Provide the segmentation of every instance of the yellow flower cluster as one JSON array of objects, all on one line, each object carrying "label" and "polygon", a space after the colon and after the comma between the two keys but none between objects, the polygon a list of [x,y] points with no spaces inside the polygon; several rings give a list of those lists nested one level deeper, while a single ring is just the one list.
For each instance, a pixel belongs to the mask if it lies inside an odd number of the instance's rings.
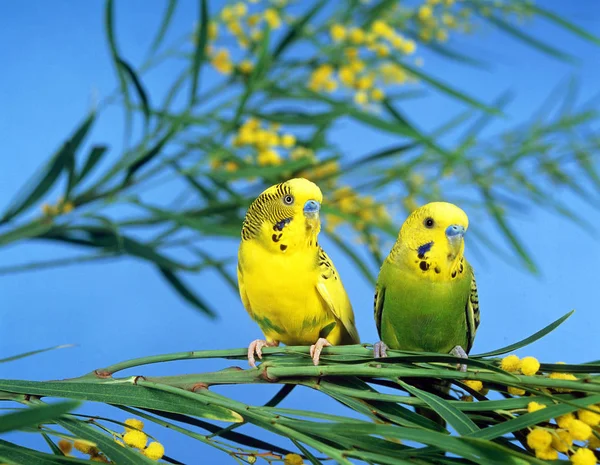
[{"label": "yellow flower cluster", "polygon": [[[331,200],[331,205],[335,208],[339,209],[342,213],[354,216],[359,220],[355,225],[356,229],[363,230],[368,223],[384,223],[389,221],[389,215],[385,205],[377,203],[373,197],[369,196],[361,196],[349,186],[343,186],[338,188],[333,192]],[[334,214],[326,214],[326,229],[333,232],[338,226],[344,222],[344,218]]]},{"label": "yellow flower cluster", "polygon": [[464,383],[466,385],[473,390],[477,392],[479,392],[483,390],[483,384],[481,381],[475,380],[465,380]]},{"label": "yellow flower cluster", "polygon": [[500,367],[504,370],[510,372],[517,372],[519,371],[523,374],[527,376],[533,376],[539,371],[540,367],[540,363],[536,358],[532,357],[526,357],[521,360],[519,357],[513,354],[506,357],[501,360]]},{"label": "yellow flower cluster", "polygon": [[74,203],[70,201],[65,201],[64,197],[60,197],[55,205],[50,204],[46,203],[42,204],[41,208],[43,215],[50,218],[62,214],[67,214],[73,211],[75,207]]},{"label": "yellow flower cluster", "polygon": [[62,439],[58,443],[58,447],[65,456],[72,457],[73,448],[85,455],[89,455],[89,460],[91,461],[105,463],[111,463],[105,455],[101,453],[94,443],[85,440],[77,439],[73,441]]},{"label": "yellow flower cluster", "polygon": [[281,164],[283,160],[277,149],[291,149],[295,147],[296,143],[296,138],[293,134],[280,132],[278,124],[267,127],[258,120],[254,118],[249,118],[240,128],[233,140],[234,147],[253,147],[256,151],[256,163],[261,166],[276,165]]},{"label": "yellow flower cluster", "polygon": [[414,16],[415,24],[420,39],[425,42],[436,41],[442,43],[447,41],[451,30],[460,30],[463,32],[469,32],[472,28],[470,20],[470,9],[466,8],[459,11],[456,16],[453,7],[456,1],[452,0],[443,1],[437,0],[428,0],[416,9]]},{"label": "yellow flower cluster", "polygon": [[133,418],[125,420],[125,428],[124,432],[120,437],[122,442],[118,439],[116,439],[117,443],[128,446],[139,451],[148,458],[156,461],[162,458],[164,454],[164,446],[158,442],[150,442],[148,445],[148,436],[143,431],[144,424],[141,420]]},{"label": "yellow flower cluster", "polygon": [[289,453],[291,454],[287,454],[284,458],[284,465],[302,465],[305,463],[300,455],[293,453]]}]

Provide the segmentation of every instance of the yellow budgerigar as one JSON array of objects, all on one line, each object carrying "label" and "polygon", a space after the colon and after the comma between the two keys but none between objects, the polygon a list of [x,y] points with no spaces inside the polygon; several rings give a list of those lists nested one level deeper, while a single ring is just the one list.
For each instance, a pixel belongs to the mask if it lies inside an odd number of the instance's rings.
[{"label": "yellow budgerigar", "polygon": [[243,225],[238,256],[238,278],[240,295],[245,308],[264,333],[265,339],[254,340],[248,347],[248,362],[255,368],[255,354],[262,359],[262,348],[266,346],[277,346],[280,342],[289,345],[311,345],[310,351],[314,364],[318,364],[323,346],[359,343],[359,337],[355,327],[353,311],[340,277],[333,264],[318,242],[322,194],[318,186],[304,178],[297,178],[272,186],[261,193],[248,209]]}]

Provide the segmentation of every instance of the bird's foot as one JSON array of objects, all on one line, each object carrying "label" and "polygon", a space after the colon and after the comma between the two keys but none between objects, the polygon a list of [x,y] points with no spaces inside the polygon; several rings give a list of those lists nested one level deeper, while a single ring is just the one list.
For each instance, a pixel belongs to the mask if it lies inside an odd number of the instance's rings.
[{"label": "bird's foot", "polygon": [[254,355],[257,355],[259,359],[262,359],[262,347],[275,347],[279,345],[279,341],[271,341],[256,339],[249,344],[247,354],[248,362],[251,367],[256,368],[256,361]]},{"label": "bird's foot", "polygon": [[319,359],[323,347],[333,346],[327,339],[323,338],[319,338],[316,343],[310,346],[310,355],[313,359],[313,363],[316,367],[319,363]]},{"label": "bird's foot", "polygon": [[378,341],[380,342],[375,343],[373,347],[374,351],[374,357],[377,358],[384,358],[388,356],[387,353],[388,346],[382,341]]},{"label": "bird's foot", "polygon": [[[463,348],[459,345],[457,345],[451,350],[450,354],[454,356],[459,358],[468,359],[468,355]],[[457,364],[457,369],[462,372],[466,372],[468,367],[464,364]]]}]

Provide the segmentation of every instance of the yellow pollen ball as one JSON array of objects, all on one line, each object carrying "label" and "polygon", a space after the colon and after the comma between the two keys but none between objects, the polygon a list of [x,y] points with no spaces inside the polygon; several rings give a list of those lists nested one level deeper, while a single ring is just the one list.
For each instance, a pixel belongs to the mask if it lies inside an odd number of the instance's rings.
[{"label": "yellow pollen ball", "polygon": [[508,387],[508,393],[512,395],[521,396],[525,395],[526,391],[524,389],[512,387]]},{"label": "yellow pollen ball", "polygon": [[95,444],[91,442],[84,440],[80,440],[78,439],[74,441],[73,446],[76,450],[85,454],[92,454],[96,449]]},{"label": "yellow pollen ball", "polygon": [[280,27],[281,23],[281,21],[278,13],[275,9],[269,8],[264,13],[264,18],[271,28],[272,29],[276,29]]},{"label": "yellow pollen ball", "polygon": [[433,11],[431,7],[427,5],[422,5],[419,9],[417,14],[419,19],[423,21],[425,21],[431,18],[433,14]]},{"label": "yellow pollen ball", "polygon": [[142,430],[144,427],[144,422],[140,420],[135,418],[132,418],[125,420],[124,424],[128,426],[125,427],[126,433],[127,431],[136,430]]},{"label": "yellow pollen ball", "polygon": [[562,428],[568,428],[573,420],[575,419],[574,415],[572,413],[568,413],[568,414],[563,415],[556,418],[556,422],[559,427]]},{"label": "yellow pollen ball", "polygon": [[362,90],[366,90],[370,89],[373,85],[373,81],[374,81],[372,76],[363,76],[357,80],[356,85],[357,89]]},{"label": "yellow pollen ball", "polygon": [[374,88],[371,92],[371,98],[375,101],[380,101],[384,99],[385,97],[385,93],[382,89],[378,88]]},{"label": "yellow pollen ball", "polygon": [[354,95],[354,99],[355,103],[359,105],[363,105],[367,103],[368,101],[368,97],[365,91],[359,91]]},{"label": "yellow pollen ball", "polygon": [[139,449],[143,449],[146,445],[148,439],[146,434],[141,431],[132,430],[126,433],[123,437],[123,441],[128,445],[135,448]]},{"label": "yellow pollen ball", "polygon": [[303,465],[304,463],[302,458],[300,455],[293,453],[289,453],[291,454],[287,454],[284,458],[284,465]]},{"label": "yellow pollen ball", "polygon": [[464,383],[466,385],[473,390],[477,392],[479,392],[483,389],[483,385],[481,381],[477,380],[465,380]]},{"label": "yellow pollen ball", "polygon": [[239,67],[240,71],[244,74],[250,74],[252,71],[254,67],[253,63],[249,60],[244,60],[239,63]]},{"label": "yellow pollen ball", "polygon": [[573,419],[570,423],[568,427],[569,432],[574,439],[583,441],[589,439],[592,434],[592,430],[590,426],[583,422],[579,420]]},{"label": "yellow pollen ball", "polygon": [[573,439],[569,432],[562,430],[554,432],[551,446],[559,452],[567,452],[570,447],[571,447],[573,443]]},{"label": "yellow pollen ball", "polygon": [[164,455],[164,447],[161,443],[155,442],[151,442],[142,452],[144,455],[152,460],[157,460],[161,459]]},{"label": "yellow pollen ball", "polygon": [[284,134],[281,138],[281,145],[286,148],[290,148],[294,146],[296,143],[296,137],[292,134]]},{"label": "yellow pollen ball", "polygon": [[346,38],[346,30],[343,25],[337,24],[331,25],[330,32],[331,39],[337,42],[342,41]]},{"label": "yellow pollen ball", "polygon": [[546,430],[538,428],[534,428],[527,436],[527,443],[532,449],[536,450],[542,450],[546,449],[551,446],[552,439],[552,435]]},{"label": "yellow pollen ball", "polygon": [[536,358],[532,357],[524,357],[521,362],[521,371],[524,375],[529,376],[533,376],[539,371],[540,367],[540,363]]},{"label": "yellow pollen ball", "polygon": [[350,32],[349,37],[352,42],[357,45],[362,44],[365,40],[365,33],[362,29],[358,28],[353,28]]},{"label": "yellow pollen ball", "polygon": [[344,52],[346,57],[350,60],[352,60],[358,58],[359,54],[359,50],[357,48],[353,47],[349,47]]},{"label": "yellow pollen ball", "polygon": [[65,439],[60,439],[58,442],[58,446],[59,448],[65,455],[70,453],[73,447],[73,443],[72,442]]},{"label": "yellow pollen ball", "polygon": [[577,413],[578,419],[592,427],[597,426],[600,422],[600,412],[597,408],[591,407],[598,411],[594,412],[587,410],[579,410]]},{"label": "yellow pollen ball", "polygon": [[545,460],[554,460],[558,459],[558,452],[554,449],[550,447],[549,447],[545,449],[536,450],[535,452],[536,458],[542,459]]},{"label": "yellow pollen ball", "polygon": [[257,159],[258,164],[262,166],[273,165],[277,165],[281,164],[281,158],[279,154],[274,150],[264,150],[259,152]]},{"label": "yellow pollen ball", "polygon": [[527,407],[528,412],[531,413],[546,408],[546,406],[537,402],[530,402]]},{"label": "yellow pollen ball", "polygon": [[386,45],[382,44],[378,44],[376,48],[376,52],[379,57],[385,57],[389,56],[390,52],[389,48]]},{"label": "yellow pollen ball", "polygon": [[597,463],[595,455],[590,449],[584,448],[580,448],[570,457],[570,461],[575,465],[594,465]]},{"label": "yellow pollen ball", "polygon": [[447,31],[443,29],[439,29],[436,33],[436,40],[439,42],[446,42],[448,39],[448,33]]},{"label": "yellow pollen ball", "polygon": [[510,355],[502,359],[500,367],[505,371],[514,372],[519,370],[521,366],[521,362],[518,356],[514,355]]}]

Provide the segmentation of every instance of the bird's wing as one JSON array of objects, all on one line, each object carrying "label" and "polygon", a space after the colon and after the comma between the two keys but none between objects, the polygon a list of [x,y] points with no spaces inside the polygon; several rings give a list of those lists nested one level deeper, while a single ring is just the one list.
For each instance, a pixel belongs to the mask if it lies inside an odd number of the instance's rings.
[{"label": "bird's wing", "polygon": [[238,260],[237,270],[238,284],[240,296],[243,304],[248,313],[252,316],[253,314],[248,297],[246,293],[243,276],[243,272],[240,265]]},{"label": "bird's wing", "polygon": [[330,310],[336,318],[343,326],[353,343],[359,343],[360,339],[355,325],[354,316],[351,304],[338,274],[332,262],[324,250],[320,248],[318,259],[318,270],[319,274],[317,284],[317,290]]},{"label": "bird's wing", "polygon": [[374,299],[374,315],[376,323],[376,327],[378,332],[379,337],[381,338],[381,325],[384,305],[386,289],[385,286],[378,282],[377,281]]},{"label": "bird's wing", "polygon": [[480,311],[477,287],[474,273],[472,272],[471,284],[469,298],[467,299],[466,308],[467,338],[468,344],[465,352],[469,353],[473,345],[477,329],[480,323]]}]

